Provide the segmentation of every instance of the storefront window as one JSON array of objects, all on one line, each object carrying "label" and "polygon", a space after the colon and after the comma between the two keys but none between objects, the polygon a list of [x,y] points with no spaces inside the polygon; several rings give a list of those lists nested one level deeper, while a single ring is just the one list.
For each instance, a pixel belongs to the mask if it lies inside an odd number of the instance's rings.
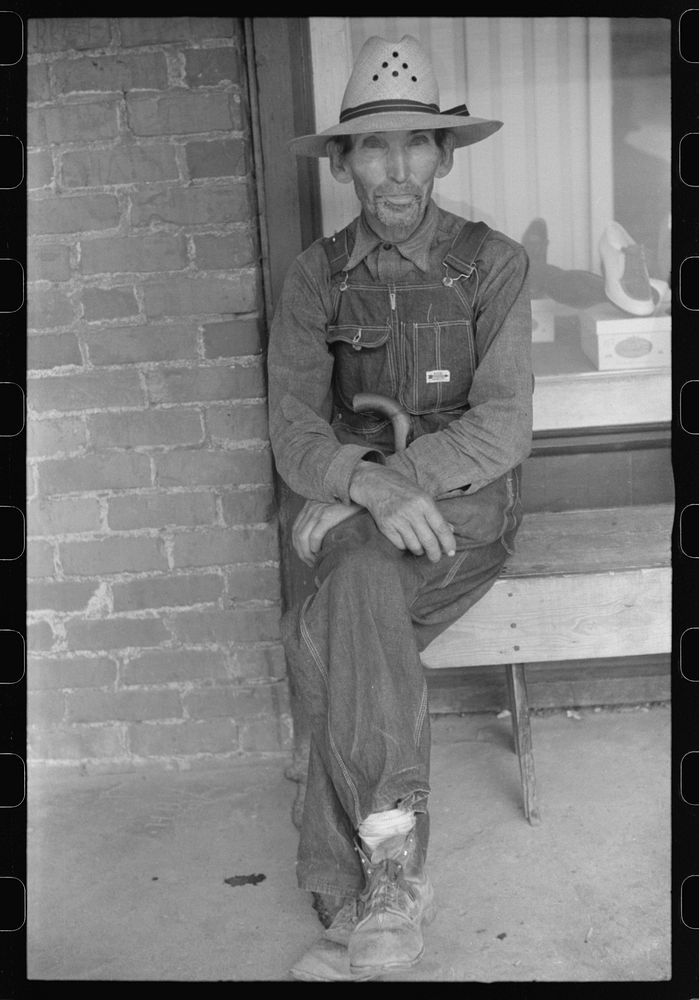
[{"label": "storefront window", "polygon": [[[334,125],[352,62],[367,37],[376,34],[396,41],[405,34],[415,35],[430,53],[439,82],[442,109],[466,102],[473,115],[501,119],[505,126],[487,141],[459,151],[454,170],[435,187],[435,199],[443,208],[472,219],[481,219],[526,245],[532,259],[532,293],[535,431],[628,426],[670,421],[670,20],[658,18],[310,18],[317,128]],[[359,208],[350,187],[335,183],[323,162],[320,181],[324,233],[333,232],[346,224]]]}]

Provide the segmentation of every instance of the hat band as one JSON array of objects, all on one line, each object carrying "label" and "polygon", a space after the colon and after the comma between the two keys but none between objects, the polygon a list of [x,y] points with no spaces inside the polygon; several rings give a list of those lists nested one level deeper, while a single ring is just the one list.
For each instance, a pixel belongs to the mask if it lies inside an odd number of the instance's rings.
[{"label": "hat band", "polygon": [[407,112],[426,111],[436,114],[440,114],[438,105],[405,99],[387,99],[379,101],[368,102],[355,107],[342,110],[340,116],[340,123],[365,115],[373,113]]}]

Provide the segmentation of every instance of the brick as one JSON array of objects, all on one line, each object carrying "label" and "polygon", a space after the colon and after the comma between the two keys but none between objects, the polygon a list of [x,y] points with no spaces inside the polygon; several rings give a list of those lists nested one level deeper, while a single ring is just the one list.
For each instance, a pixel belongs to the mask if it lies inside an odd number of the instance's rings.
[{"label": "brick", "polygon": [[261,350],[260,329],[260,319],[235,320],[231,322],[207,324],[203,329],[203,336],[205,355],[208,358],[233,357],[259,354]]},{"label": "brick", "polygon": [[98,450],[108,447],[126,447],[198,444],[202,438],[202,429],[200,416],[196,411],[189,409],[168,408],[164,410],[151,410],[136,412],[95,414],[88,417],[87,424],[92,447]]},{"label": "brick", "polygon": [[110,27],[108,18],[79,17],[75,18],[30,18],[27,22],[28,53],[93,49],[108,46],[110,42]]},{"label": "brick", "polygon": [[82,295],[84,318],[88,322],[93,321],[125,318],[139,315],[139,308],[133,286],[121,286],[106,289],[100,288],[90,288],[84,289]]},{"label": "brick", "polygon": [[27,370],[35,370],[50,369],[66,365],[82,365],[82,359],[76,335],[72,331],[54,334],[30,335],[27,340]]},{"label": "brick", "polygon": [[28,235],[47,234],[78,233],[111,229],[119,224],[120,210],[117,198],[111,194],[68,195],[63,195],[59,198],[48,197],[37,200],[30,200],[28,204]]},{"label": "brick", "polygon": [[42,535],[60,535],[99,530],[100,524],[99,501],[95,498],[78,497],[67,499],[38,499],[30,502],[27,511],[27,519],[28,531],[31,536]]},{"label": "brick", "polygon": [[259,303],[258,273],[251,271],[210,278],[204,277],[193,279],[175,276],[159,282],[152,282],[144,285],[144,303],[146,315],[155,318],[166,316],[195,316],[203,314],[222,314],[254,311]]},{"label": "brick", "polygon": [[139,326],[89,330],[82,335],[86,345],[90,362],[95,365],[107,365],[131,363],[146,361],[176,361],[197,358],[197,329],[192,325],[164,324],[147,323]]},{"label": "brick", "polygon": [[280,718],[275,715],[267,718],[249,721],[244,718],[239,728],[240,734],[240,748],[247,752],[273,752],[293,749],[293,740],[292,721],[290,716]]},{"label": "brick", "polygon": [[28,251],[28,277],[30,281],[46,280],[51,281],[67,281],[70,277],[70,248],[63,244],[32,245]]},{"label": "brick", "polygon": [[65,697],[62,692],[54,691],[43,691],[39,692],[29,692],[27,699],[27,721],[30,726],[45,728],[59,724],[63,720],[65,713]]},{"label": "brick", "polygon": [[27,548],[27,576],[37,578],[54,576],[55,572],[54,559],[54,546],[48,542],[42,542],[32,541]]},{"label": "brick", "polygon": [[151,371],[146,373],[146,382],[149,399],[154,403],[189,402],[257,398],[264,396],[265,390],[263,369],[259,365],[243,366],[230,366],[229,365],[193,368],[176,368]]},{"label": "brick", "polygon": [[230,719],[215,719],[211,721],[187,722],[167,724],[136,724],[128,727],[129,750],[135,755],[149,758],[154,757],[189,756],[206,753],[213,754],[230,753],[238,749],[236,724]]},{"label": "brick", "polygon": [[206,422],[209,433],[214,441],[218,440],[232,442],[239,442],[251,440],[268,440],[268,420],[266,403],[240,403],[234,406],[220,407],[208,407],[206,415]]},{"label": "brick", "polygon": [[187,266],[187,255],[183,237],[158,233],[144,236],[117,238],[99,238],[82,242],[80,268],[84,274],[129,272],[138,273],[178,270]]},{"label": "brick", "polygon": [[36,102],[48,101],[51,95],[48,74],[48,65],[45,63],[27,64],[27,100],[30,104]]},{"label": "brick", "polygon": [[177,225],[188,225],[209,224],[220,225],[250,220],[252,213],[247,182],[210,188],[203,186],[184,188],[173,187],[158,191],[138,191],[132,194],[132,225],[137,226],[149,226],[153,223],[171,223]]},{"label": "brick", "polygon": [[27,325],[29,330],[37,330],[48,329],[66,326],[75,323],[77,316],[76,307],[67,293],[55,288],[38,288],[34,286],[29,289],[27,307]]},{"label": "brick", "polygon": [[225,656],[223,652],[204,649],[189,649],[183,650],[170,649],[166,650],[151,650],[138,655],[126,662],[121,671],[121,681],[124,686],[131,685],[165,684],[195,680],[216,680],[225,679],[227,675]]},{"label": "brick", "polygon": [[272,679],[280,679],[286,676],[287,670],[283,647],[279,644],[265,646],[243,646],[236,649],[233,654],[232,661],[232,669],[234,676],[242,678],[257,678],[266,677]]},{"label": "brick", "polygon": [[247,175],[250,170],[250,156],[247,143],[241,138],[232,139],[193,141],[186,143],[185,148],[186,162],[190,178],[194,179],[230,176],[234,177]]},{"label": "brick", "polygon": [[185,79],[189,87],[206,86],[214,86],[222,82],[235,83],[241,80],[242,72],[239,53],[235,48],[229,46],[218,48],[194,49],[185,51]]},{"label": "brick", "polygon": [[83,761],[93,759],[109,759],[121,757],[125,754],[121,725],[115,724],[110,726],[74,726],[57,728],[44,732],[32,732],[28,738],[28,746],[29,758],[36,761]]},{"label": "brick", "polygon": [[212,278],[204,277],[193,279],[176,276],[165,280],[144,285],[144,303],[146,316],[158,318],[166,316],[195,316],[203,314],[222,314],[254,311],[259,303],[258,275],[255,271],[233,273]]},{"label": "brick", "polygon": [[141,183],[179,178],[174,147],[167,145],[154,145],[142,146],[122,144],[108,149],[77,150],[64,153],[61,162],[61,175],[63,186],[67,188],[96,187]]},{"label": "brick", "polygon": [[223,590],[223,578],[217,575],[209,574],[201,576],[185,575],[172,575],[165,578],[151,578],[113,584],[114,604],[114,611],[118,613],[153,608],[178,607],[190,607],[194,605],[217,602]]},{"label": "brick", "polygon": [[65,612],[84,610],[98,587],[97,582],[75,582],[62,581],[52,582],[29,583],[27,596],[28,608],[35,611],[46,610]]},{"label": "brick", "polygon": [[54,460],[49,459],[42,463],[39,472],[39,489],[43,495],[126,488],[150,485],[150,463],[147,456],[133,453],[109,453]]},{"label": "brick", "polygon": [[226,716],[238,719],[250,717],[275,716],[276,691],[273,695],[269,685],[259,685],[252,689],[245,690],[235,686],[200,689],[189,692],[183,698],[185,708],[191,718],[212,718]]},{"label": "brick", "polygon": [[213,92],[199,93],[180,90],[154,96],[127,95],[126,99],[128,124],[134,134],[140,136],[188,134],[241,128],[239,106],[232,104],[229,95],[224,92]]},{"label": "brick", "polygon": [[235,451],[207,451],[203,450],[181,451],[172,451],[155,457],[157,485],[167,487],[176,486],[236,484],[247,483],[270,482],[272,477],[271,456],[269,449],[258,451],[239,449]]},{"label": "brick", "polygon": [[56,419],[32,419],[27,426],[27,455],[33,457],[41,456],[48,457],[63,453],[75,452],[84,448],[87,441],[86,426],[80,417],[65,417]]},{"label": "brick", "polygon": [[112,686],[116,682],[117,670],[115,661],[105,657],[82,657],[64,658],[29,658],[27,666],[27,685],[29,690],[64,689],[87,687],[99,687]]},{"label": "brick", "polygon": [[41,621],[27,624],[26,639],[27,648],[29,652],[39,651],[45,651],[53,648],[55,640],[53,629],[47,621]]},{"label": "brick", "polygon": [[163,494],[151,496],[124,496],[111,498],[108,503],[108,522],[111,529],[120,529],[212,524],[216,518],[215,497],[208,491],[204,493],[185,493]]},{"label": "brick", "polygon": [[186,611],[169,616],[168,622],[176,639],[181,642],[194,644],[209,643],[272,641],[279,639],[279,626],[280,612],[279,607],[260,606],[252,608],[245,607],[233,608],[227,611]]},{"label": "brick", "polygon": [[233,36],[234,27],[232,18],[199,17],[161,17],[151,18],[146,17],[126,18],[119,18],[119,26],[122,46],[127,47],[182,41],[189,42],[206,38],[224,38]]},{"label": "brick", "polygon": [[31,409],[37,413],[57,410],[64,411],[92,409],[103,409],[109,407],[141,406],[145,403],[138,373],[133,371],[111,371],[107,372],[90,372],[42,377],[28,379],[28,401]]},{"label": "brick", "polygon": [[[169,635],[160,619],[124,619],[89,620],[71,619],[66,624],[67,643],[69,648],[76,650],[89,650],[103,651],[137,647],[159,646],[170,639]],[[116,704],[111,715],[107,712],[106,719],[118,719]],[[114,694],[108,696],[114,699]]]},{"label": "brick", "polygon": [[161,539],[147,536],[111,537],[86,541],[62,542],[59,547],[59,553],[64,573],[68,575],[103,576],[110,573],[133,572],[167,569],[167,560],[164,553]]},{"label": "brick", "polygon": [[256,245],[252,234],[248,229],[237,231],[224,236],[206,234],[194,236],[195,257],[197,266],[200,270],[216,270],[239,267],[253,263],[257,255]]},{"label": "brick", "polygon": [[52,156],[50,151],[28,151],[27,156],[26,165],[27,187],[30,190],[39,189],[47,187],[52,183],[54,172],[54,165]]},{"label": "brick", "polygon": [[97,690],[80,690],[66,694],[67,722],[134,721],[174,718],[181,717],[182,713],[178,692],[170,690],[152,691],[126,691],[108,692]]},{"label": "brick", "polygon": [[270,526],[263,529],[247,528],[212,529],[175,534],[173,546],[174,567],[178,568],[202,567],[243,563],[256,563],[278,559],[279,555],[278,535],[276,526]]},{"label": "brick", "polygon": [[235,602],[241,602],[257,600],[279,601],[281,597],[280,590],[280,571],[278,567],[258,566],[250,566],[236,567],[226,572],[227,586],[227,593],[230,599]]},{"label": "brick", "polygon": [[144,54],[127,54],[60,60],[53,63],[53,70],[56,93],[63,93],[111,91],[125,92],[134,89],[159,89],[167,87],[167,66],[164,52],[149,52]]},{"label": "brick", "polygon": [[222,492],[221,501],[224,522],[229,526],[259,524],[272,520],[276,514],[276,502],[272,485],[259,487],[249,490],[227,490]]},{"label": "brick", "polygon": [[35,147],[42,147],[47,145],[89,140],[109,139],[117,137],[119,133],[116,101],[112,100],[54,106],[46,106],[29,110],[27,117],[27,129],[28,145]]}]

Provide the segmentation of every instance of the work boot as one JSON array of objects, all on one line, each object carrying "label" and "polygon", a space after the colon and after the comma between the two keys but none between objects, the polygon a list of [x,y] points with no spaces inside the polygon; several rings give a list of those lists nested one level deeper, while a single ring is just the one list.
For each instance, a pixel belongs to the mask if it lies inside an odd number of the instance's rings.
[{"label": "work boot", "polygon": [[321,936],[291,969],[291,974],[294,979],[305,981],[365,981],[376,977],[372,970],[351,973],[347,944],[357,921],[357,900],[353,898],[346,901],[337,911]]},{"label": "work boot", "polygon": [[379,975],[410,968],[420,960],[424,951],[422,931],[423,922],[430,922],[436,914],[433,889],[430,880],[424,872],[419,844],[414,829],[405,837],[395,837],[379,845],[369,859],[359,847],[358,852],[365,872],[366,886],[360,897],[358,908],[359,918],[349,941],[350,970],[354,975],[368,973]]}]

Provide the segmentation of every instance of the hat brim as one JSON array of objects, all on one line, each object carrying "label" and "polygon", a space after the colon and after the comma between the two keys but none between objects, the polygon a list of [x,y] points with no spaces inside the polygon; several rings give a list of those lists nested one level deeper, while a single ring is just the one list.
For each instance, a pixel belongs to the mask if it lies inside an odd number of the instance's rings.
[{"label": "hat brim", "polygon": [[289,149],[297,155],[315,156],[320,157],[327,156],[327,142],[338,136],[387,131],[449,129],[455,134],[455,147],[463,147],[480,141],[488,137],[503,126],[501,121],[456,115],[416,112],[381,112],[362,116],[329,128],[317,134],[297,137],[288,142]]}]

